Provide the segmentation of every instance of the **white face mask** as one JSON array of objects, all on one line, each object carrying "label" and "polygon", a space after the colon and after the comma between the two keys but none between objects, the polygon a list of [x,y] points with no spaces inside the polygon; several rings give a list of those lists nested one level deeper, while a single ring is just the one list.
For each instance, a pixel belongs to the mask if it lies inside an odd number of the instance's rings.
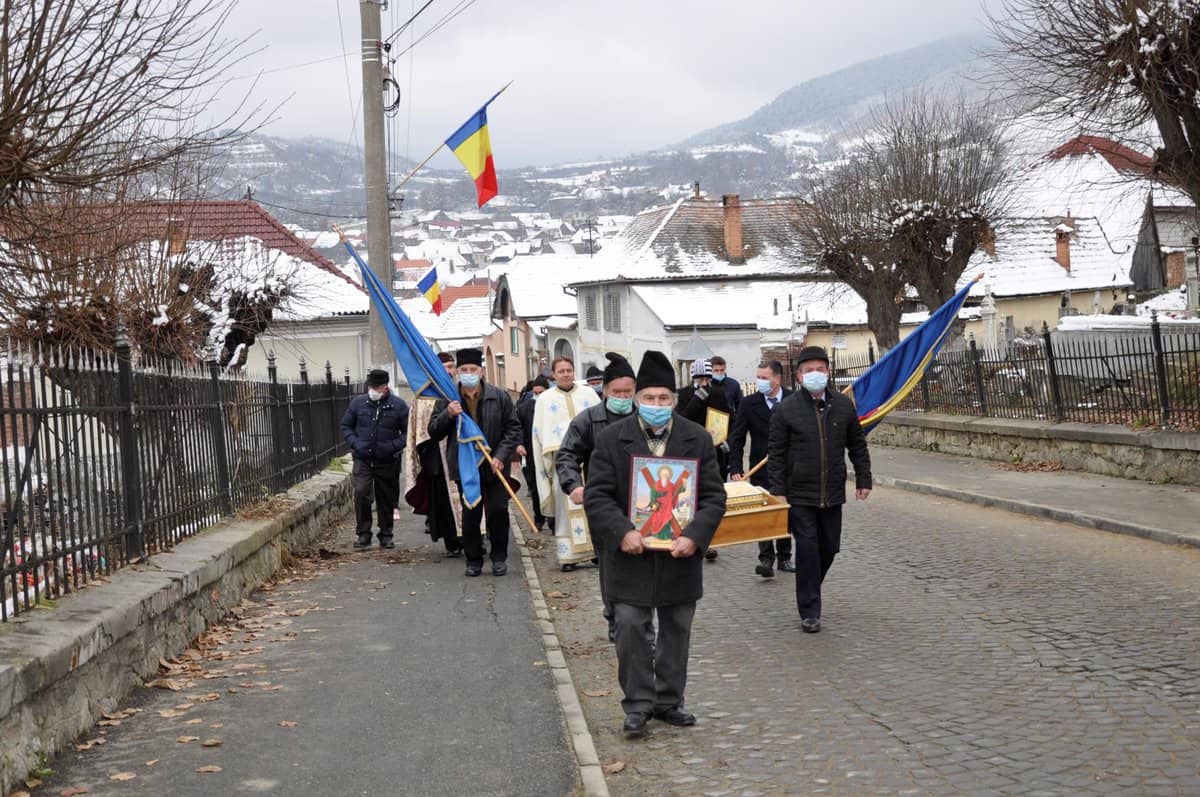
[{"label": "white face mask", "polygon": [[368,391],[368,398],[372,401],[379,401],[386,395],[386,391],[382,390],[370,389]]},{"label": "white face mask", "polygon": [[822,372],[816,371],[813,371],[803,374],[802,379],[803,387],[811,394],[818,395],[824,391],[828,383],[828,376]]}]

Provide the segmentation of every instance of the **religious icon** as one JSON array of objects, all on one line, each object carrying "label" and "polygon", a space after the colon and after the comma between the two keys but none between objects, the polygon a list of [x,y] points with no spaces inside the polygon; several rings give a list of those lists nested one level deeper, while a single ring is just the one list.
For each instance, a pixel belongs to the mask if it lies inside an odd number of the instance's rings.
[{"label": "religious icon", "polygon": [[654,549],[670,549],[672,541],[681,535],[695,514],[698,460],[635,456],[633,459],[630,518],[641,535],[645,546]]},{"label": "religious icon", "polygon": [[724,411],[708,408],[706,412],[705,427],[713,439],[714,446],[718,446],[729,438],[730,414]]}]

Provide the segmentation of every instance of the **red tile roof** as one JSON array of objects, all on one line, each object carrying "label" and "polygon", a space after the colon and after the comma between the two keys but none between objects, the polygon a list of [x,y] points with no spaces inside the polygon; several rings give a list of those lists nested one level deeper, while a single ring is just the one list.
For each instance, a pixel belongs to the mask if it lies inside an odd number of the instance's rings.
[{"label": "red tile roof", "polygon": [[486,283],[479,285],[447,286],[441,292],[441,296],[444,310],[448,308],[458,299],[487,297],[489,293],[489,287]]},{"label": "red tile roof", "polygon": [[1052,151],[1047,157],[1051,160],[1058,160],[1065,157],[1095,154],[1105,158],[1115,170],[1122,172],[1130,172],[1150,177],[1154,172],[1154,160],[1149,157],[1115,141],[1095,136],[1078,136]]}]

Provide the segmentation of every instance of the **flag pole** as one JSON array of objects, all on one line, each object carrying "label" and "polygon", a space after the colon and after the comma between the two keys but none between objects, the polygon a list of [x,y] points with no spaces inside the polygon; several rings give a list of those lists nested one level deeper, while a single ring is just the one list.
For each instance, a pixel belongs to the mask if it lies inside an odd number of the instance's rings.
[{"label": "flag pole", "polygon": [[[523,505],[518,499],[515,492],[509,483],[507,476],[493,466],[493,472],[496,474],[528,525],[531,532],[536,532],[536,525],[528,512]],[[481,441],[477,440],[475,442],[481,453],[490,464],[492,459],[490,452]]]},{"label": "flag pole", "polygon": [[[419,170],[425,166],[445,145],[444,140],[419,164],[394,186],[392,190],[397,190],[403,186],[413,178]],[[513,81],[510,80],[495,94],[489,102],[493,101],[501,94],[511,86]]]}]

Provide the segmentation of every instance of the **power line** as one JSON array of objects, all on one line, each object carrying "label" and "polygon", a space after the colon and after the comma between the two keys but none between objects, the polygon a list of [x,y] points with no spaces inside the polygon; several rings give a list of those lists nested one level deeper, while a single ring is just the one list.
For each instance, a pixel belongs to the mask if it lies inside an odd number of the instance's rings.
[{"label": "power line", "polygon": [[446,25],[477,2],[477,0],[460,0],[460,2],[419,38],[408,47],[395,55],[394,58],[399,58],[406,54],[423,41]]},{"label": "power line", "polygon": [[317,217],[330,218],[348,220],[360,220],[364,218],[363,214],[352,215],[340,214],[333,214],[316,211],[312,211],[280,205],[266,201],[253,196],[253,201],[259,204],[276,209]]},{"label": "power line", "polygon": [[389,44],[401,35],[406,29],[410,27],[415,20],[435,1],[433,0],[427,0],[422,7],[410,16],[407,21],[400,26],[390,35],[385,40],[384,44]]}]

